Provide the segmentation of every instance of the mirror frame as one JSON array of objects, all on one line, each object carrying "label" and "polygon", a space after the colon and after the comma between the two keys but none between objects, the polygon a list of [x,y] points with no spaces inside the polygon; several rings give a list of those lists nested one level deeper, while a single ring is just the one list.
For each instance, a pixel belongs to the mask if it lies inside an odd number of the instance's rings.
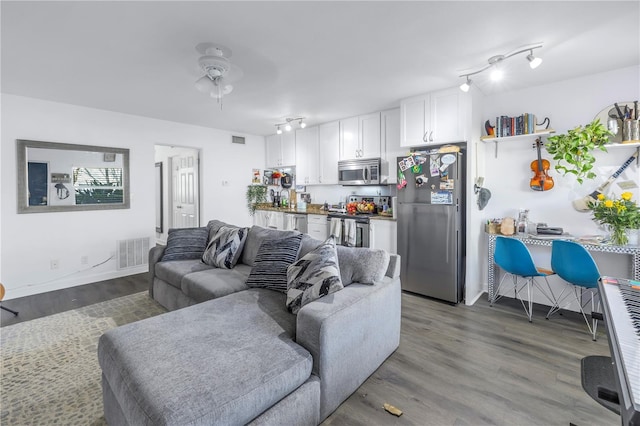
[{"label": "mirror frame", "polygon": [[[28,213],[62,212],[73,211],[105,210],[120,209],[130,209],[129,157],[129,149],[86,145],[80,145],[64,143],[47,142],[17,139],[17,210],[19,214]],[[124,200],[122,204],[90,204],[53,206],[49,205],[43,206],[30,206],[28,198],[28,163],[27,148],[35,148],[59,150],[122,154],[123,156],[123,188],[124,192],[123,197]]]}]

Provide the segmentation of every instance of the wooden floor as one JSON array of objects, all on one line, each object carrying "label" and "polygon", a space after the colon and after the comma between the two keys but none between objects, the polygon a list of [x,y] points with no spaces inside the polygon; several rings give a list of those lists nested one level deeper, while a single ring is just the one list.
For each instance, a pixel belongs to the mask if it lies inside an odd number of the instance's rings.
[{"label": "wooden floor", "polygon": [[[581,317],[571,312],[545,320],[546,308],[535,306],[533,323],[528,322],[521,306],[510,299],[502,299],[491,308],[484,297],[471,307],[460,305],[454,306],[406,293],[402,297],[402,327],[400,347],[362,386],[325,421],[324,425],[509,425],[619,425],[619,417],[592,400],[582,389],[580,378],[580,359],[588,355],[610,355],[604,328],[600,324],[597,342],[593,342]],[[20,311],[18,318],[2,310],[2,326],[118,297],[147,289],[147,274],[133,276],[7,301],[6,306]],[[383,410],[384,402],[403,410],[402,416],[396,417]]]}]

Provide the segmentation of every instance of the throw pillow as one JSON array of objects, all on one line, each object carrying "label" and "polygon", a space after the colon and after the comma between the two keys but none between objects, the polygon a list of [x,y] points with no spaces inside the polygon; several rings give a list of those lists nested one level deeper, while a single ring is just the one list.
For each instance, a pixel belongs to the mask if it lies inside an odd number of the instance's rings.
[{"label": "throw pillow", "polygon": [[196,259],[200,259],[207,245],[208,231],[204,226],[199,228],[184,228],[170,229],[168,232],[167,245],[164,251],[161,261]]},{"label": "throw pillow", "polygon": [[239,228],[222,226],[211,240],[205,250],[202,256],[202,261],[206,264],[220,268],[231,269],[235,266],[240,256],[247,237],[248,228]]},{"label": "throw pillow", "polygon": [[343,288],[337,254],[335,240],[331,237],[315,249],[304,256],[289,267],[287,272],[288,286],[286,306],[289,311],[295,314],[305,305],[324,296],[335,292]]},{"label": "throw pillow", "polygon": [[292,263],[296,261],[300,247],[302,234],[298,234],[291,237],[281,239],[269,240],[265,240],[258,249],[252,269],[246,283],[247,287],[260,288],[265,288],[283,292],[287,292],[287,269]]}]

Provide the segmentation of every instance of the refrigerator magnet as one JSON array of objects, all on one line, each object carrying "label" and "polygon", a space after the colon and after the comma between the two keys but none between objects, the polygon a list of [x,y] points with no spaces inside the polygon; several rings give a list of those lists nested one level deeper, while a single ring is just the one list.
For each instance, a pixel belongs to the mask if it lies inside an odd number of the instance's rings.
[{"label": "refrigerator magnet", "polygon": [[454,188],[454,182],[456,182],[452,179],[448,179],[448,180],[440,182],[440,189],[443,190],[453,190]]},{"label": "refrigerator magnet", "polygon": [[413,166],[412,167],[412,172],[415,174],[421,174],[423,169],[422,165],[421,164],[417,164]]},{"label": "refrigerator magnet", "polygon": [[405,158],[398,163],[401,171],[403,171],[403,172],[411,167],[415,164],[414,160],[412,156],[410,156]]},{"label": "refrigerator magnet", "polygon": [[397,186],[398,189],[403,189],[406,187],[407,183],[405,176],[402,170],[398,169],[397,176],[398,180],[397,178],[398,183]]},{"label": "refrigerator magnet", "polygon": [[439,156],[430,156],[430,174],[432,177],[437,176],[440,174],[439,165],[440,167],[439,160]]},{"label": "refrigerator magnet", "polygon": [[424,164],[426,161],[426,157],[423,155],[422,155],[419,154],[414,156],[414,160],[415,164]]},{"label": "refrigerator magnet", "polygon": [[428,179],[423,173],[422,175],[416,176],[415,179],[416,187],[420,187],[426,183]]},{"label": "refrigerator magnet", "polygon": [[456,156],[452,154],[446,154],[442,156],[441,161],[443,164],[447,164],[447,165],[455,163],[456,159]]},{"label": "refrigerator magnet", "polygon": [[446,191],[440,190],[442,191],[431,192],[431,204],[436,205],[449,205],[453,204],[453,199],[451,191]]}]

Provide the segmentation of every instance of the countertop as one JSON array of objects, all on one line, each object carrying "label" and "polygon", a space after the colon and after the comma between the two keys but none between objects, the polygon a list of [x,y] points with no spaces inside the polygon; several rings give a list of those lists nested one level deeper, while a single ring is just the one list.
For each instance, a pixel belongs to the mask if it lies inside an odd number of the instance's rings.
[{"label": "countertop", "polygon": [[[299,214],[303,214],[328,215],[330,212],[324,210],[322,204],[311,204],[307,206],[306,210],[299,210],[294,206],[293,208],[289,207],[274,207],[269,203],[261,203],[256,206],[256,210],[269,211],[273,211],[286,213]],[[370,220],[384,220],[397,221],[392,216],[374,215],[370,215]]]}]

